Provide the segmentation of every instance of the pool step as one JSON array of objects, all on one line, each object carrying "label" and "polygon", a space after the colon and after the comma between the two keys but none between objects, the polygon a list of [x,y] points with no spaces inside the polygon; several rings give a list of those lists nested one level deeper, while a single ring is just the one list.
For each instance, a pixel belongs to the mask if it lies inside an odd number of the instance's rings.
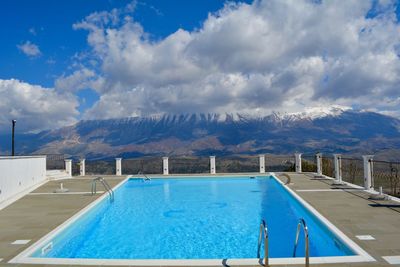
[{"label": "pool step", "polygon": [[64,170],[47,170],[46,172],[46,176],[48,180],[58,180],[71,178],[71,176]]}]

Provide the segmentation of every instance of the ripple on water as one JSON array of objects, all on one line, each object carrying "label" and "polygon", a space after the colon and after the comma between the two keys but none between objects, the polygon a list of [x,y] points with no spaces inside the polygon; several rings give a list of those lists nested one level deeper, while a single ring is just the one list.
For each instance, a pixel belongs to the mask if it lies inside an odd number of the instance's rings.
[{"label": "ripple on water", "polygon": [[184,212],[185,214],[185,210],[182,209],[178,210],[170,209],[172,210],[169,210],[163,213],[163,216],[166,217],[171,218],[179,216],[183,214]]}]

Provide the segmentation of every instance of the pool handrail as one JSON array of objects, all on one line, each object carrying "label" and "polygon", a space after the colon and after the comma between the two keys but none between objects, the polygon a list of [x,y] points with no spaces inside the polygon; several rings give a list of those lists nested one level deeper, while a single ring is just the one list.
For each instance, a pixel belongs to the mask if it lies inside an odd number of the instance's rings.
[{"label": "pool handrail", "polygon": [[303,226],[304,235],[305,239],[305,266],[308,267],[309,267],[309,237],[308,228],[304,219],[302,218],[301,217],[297,226],[296,236],[293,254],[293,257],[295,257],[299,238],[299,234],[301,229],[301,226]]},{"label": "pool handrail", "polygon": [[264,235],[264,266],[269,267],[269,263],[268,246],[268,230],[267,225],[264,219],[262,219],[260,225],[259,237],[258,239],[257,258],[261,259],[260,258],[260,251],[263,237]]},{"label": "pool handrail", "polygon": [[97,177],[92,180],[92,184],[91,193],[92,195],[96,194],[97,190],[96,189],[96,182],[99,181],[100,181],[106,190],[109,195],[111,203],[112,202],[114,201],[114,192],[106,180],[102,177]]},{"label": "pool handrail", "polygon": [[281,176],[283,176],[287,178],[287,181],[283,184],[287,185],[291,184],[291,177],[286,173],[282,173]]},{"label": "pool handrail", "polygon": [[139,170],[138,175],[142,175],[146,178],[143,179],[143,181],[148,181],[152,179],[148,177],[144,172],[140,171]]}]

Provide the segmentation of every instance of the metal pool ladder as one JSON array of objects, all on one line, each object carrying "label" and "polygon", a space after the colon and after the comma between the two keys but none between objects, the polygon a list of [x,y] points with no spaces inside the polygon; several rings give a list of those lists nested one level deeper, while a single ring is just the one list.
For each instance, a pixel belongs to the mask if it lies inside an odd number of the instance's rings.
[{"label": "metal pool ladder", "polygon": [[294,257],[296,256],[296,252],[299,238],[299,234],[302,226],[303,228],[305,240],[305,266],[308,267],[309,265],[309,239],[308,228],[304,219],[302,218],[301,218],[297,226],[297,229],[295,243],[294,247],[293,256]]},{"label": "metal pool ladder", "polygon": [[261,248],[262,240],[264,240],[264,263],[265,261],[264,266],[268,267],[269,265],[268,246],[268,230],[266,222],[262,219],[260,224],[260,228],[258,242],[257,254],[257,258],[261,258],[260,254],[261,252]]},{"label": "metal pool ladder", "polygon": [[92,180],[91,194],[93,195],[96,194],[97,191],[96,188],[97,181],[101,182],[101,183],[104,187],[108,194],[109,194],[110,200],[112,203],[114,200],[114,192],[106,180],[102,177],[97,177]]},{"label": "metal pool ladder", "polygon": [[143,178],[143,181],[149,181],[152,179],[148,177],[144,172],[140,171],[139,170],[138,175],[142,175],[146,178]]}]

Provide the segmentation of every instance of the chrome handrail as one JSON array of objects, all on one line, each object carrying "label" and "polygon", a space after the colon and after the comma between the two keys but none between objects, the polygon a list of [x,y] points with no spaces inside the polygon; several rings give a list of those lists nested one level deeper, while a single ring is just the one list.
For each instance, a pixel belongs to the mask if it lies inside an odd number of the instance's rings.
[{"label": "chrome handrail", "polygon": [[282,173],[281,176],[283,176],[287,178],[287,181],[283,184],[287,185],[291,184],[291,178],[288,174],[284,173]]},{"label": "chrome handrail", "polygon": [[269,265],[268,246],[268,229],[265,220],[261,220],[260,227],[258,242],[257,254],[257,258],[261,259],[260,258],[260,251],[262,242],[262,238],[264,234],[264,262],[265,260],[264,266],[268,267]]},{"label": "chrome handrail", "polygon": [[309,237],[308,228],[304,219],[302,218],[301,218],[298,223],[297,228],[295,244],[293,253],[293,257],[295,257],[298,243],[301,226],[303,226],[304,231],[305,243],[305,266],[308,267],[309,265]]},{"label": "chrome handrail", "polygon": [[114,192],[106,180],[102,177],[97,177],[93,179],[92,182],[91,194],[93,195],[97,193],[97,189],[96,187],[97,181],[101,182],[104,187],[109,195],[111,203],[113,200],[114,202]]},{"label": "chrome handrail", "polygon": [[150,180],[152,179],[148,177],[144,172],[140,171],[139,170],[138,175],[142,175],[146,178],[142,179],[145,180],[143,181]]}]

